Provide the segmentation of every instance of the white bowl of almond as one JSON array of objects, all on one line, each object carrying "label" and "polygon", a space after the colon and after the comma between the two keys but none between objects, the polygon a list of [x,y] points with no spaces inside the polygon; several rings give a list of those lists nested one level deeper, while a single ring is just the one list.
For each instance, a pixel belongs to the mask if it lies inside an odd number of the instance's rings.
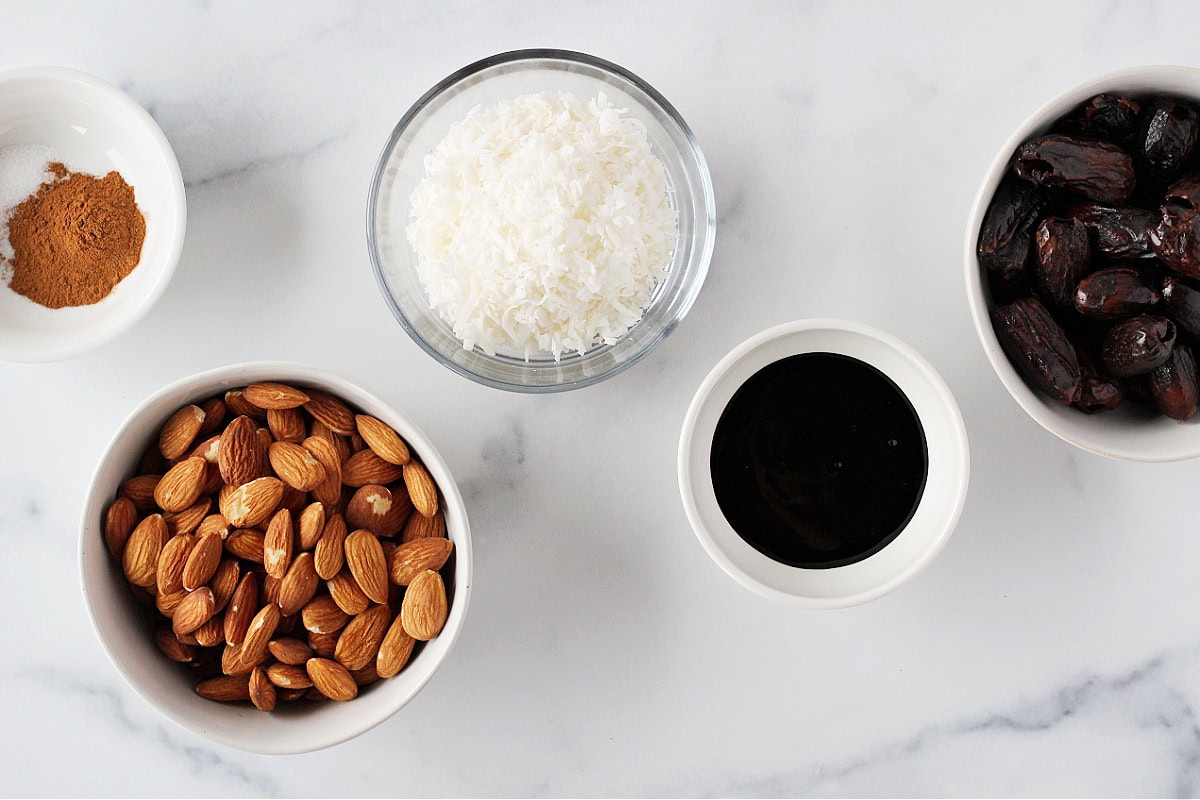
[{"label": "white bowl of almond", "polygon": [[99,464],[84,508],[80,552],[83,590],[94,628],[115,666],[141,696],[176,723],[220,743],[256,753],[285,754],[317,750],[350,739],[387,719],[424,687],[446,658],[463,625],[471,588],[470,530],[461,496],[440,454],[412,422],[373,394],[339,377],[297,364],[257,363],[220,368],[177,381],[146,400],[119,429]]}]

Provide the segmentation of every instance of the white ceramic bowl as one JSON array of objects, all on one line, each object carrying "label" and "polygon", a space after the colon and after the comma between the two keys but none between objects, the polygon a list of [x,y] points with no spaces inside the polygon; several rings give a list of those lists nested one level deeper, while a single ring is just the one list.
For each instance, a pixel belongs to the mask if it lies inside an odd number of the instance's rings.
[{"label": "white ceramic bowl", "polygon": [[[957,522],[966,494],[969,475],[969,454],[965,429],[958,407],[947,386],[929,363],[907,345],[888,334],[857,323],[816,319],[783,324],[753,336],[720,360],[700,385],[686,414],[678,451],[678,476],[685,512],[700,542],[717,564],[742,585],[770,599],[803,607],[826,609],[857,605],[879,597],[897,588],[927,565],[943,547]],[[773,362],[802,353],[833,353],[853,357],[882,371],[907,396],[919,418],[927,440],[928,472],[925,486],[912,517],[899,534],[881,550],[856,563],[824,569],[797,568],[775,561],[748,544],[727,521],[716,500],[710,468],[711,447],[719,418],[736,391],[753,375]]]},{"label": "white ceramic bowl", "polygon": [[[308,366],[282,363],[256,363],[224,367],[185,378],[160,390],[136,408],[117,432],[100,461],[85,502],[81,526],[80,567],[85,600],[95,631],[117,670],[144,699],[170,719],[197,734],[231,747],[264,754],[292,754],[328,747],[365,732],[393,715],[423,688],[446,659],[461,630],[470,598],[472,555],[469,525],[461,495],[441,455],[414,423],[377,396],[344,379]],[[356,699],[343,703],[304,704],[264,714],[248,704],[224,704],[198,698],[186,670],[168,660],[158,651],[139,607],[128,588],[119,564],[111,560],[103,540],[103,516],[123,480],[133,475],[141,454],[157,437],[160,426],[176,408],[231,388],[270,379],[323,389],[391,425],[420,457],[441,489],[448,538],[454,542],[453,568],[448,574],[449,617],[442,632],[422,647],[398,675],[365,688]]]},{"label": "white ceramic bowl", "polygon": [[181,253],[185,230],[186,206],[183,179],[172,149],[154,120],[137,102],[112,85],[84,73],[60,67],[30,67],[0,73],[0,147],[35,144],[51,147],[71,170],[101,175],[116,169],[133,188],[137,204],[145,216],[146,232],[139,265],[101,302],[88,306],[50,310],[0,284],[0,360],[45,363],[78,355],[119,335],[141,318],[159,298],[169,282]]},{"label": "white ceramic bowl", "polygon": [[1128,407],[1090,416],[1062,404],[1031,388],[1008,360],[996,337],[990,317],[990,295],[984,270],[977,260],[976,249],[980,228],[989,203],[1019,144],[1045,131],[1054,122],[1082,102],[1101,92],[1145,94],[1162,93],[1186,97],[1200,103],[1200,69],[1176,66],[1146,66],[1119,71],[1095,78],[1062,92],[1036,110],[1003,144],[986,173],[971,210],[963,246],[968,299],[976,331],[989,361],[1007,391],[1030,417],[1051,433],[1084,450],[1116,459],[1140,461],[1172,461],[1200,456],[1200,415],[1183,424],[1162,416],[1151,417]]}]

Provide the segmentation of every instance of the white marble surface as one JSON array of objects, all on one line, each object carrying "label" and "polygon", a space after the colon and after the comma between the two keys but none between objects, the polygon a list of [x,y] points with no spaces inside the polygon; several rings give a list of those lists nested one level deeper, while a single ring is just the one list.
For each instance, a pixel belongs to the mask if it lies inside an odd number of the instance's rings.
[{"label": "white marble surface", "polygon": [[[965,305],[960,253],[967,209],[986,166],[1013,126],[1058,90],[1098,73],[1141,63],[1199,64],[1200,6],[1187,3],[489,3],[6,3],[0,7],[0,67],[49,62],[79,68],[121,85],[150,110],[174,145],[187,182],[190,229],[177,275],[154,311],[126,335],[89,355],[56,365],[0,365],[0,642],[1,793],[20,795],[1084,795],[1200,795],[1200,538],[1195,521],[1200,464],[1132,465],[1081,453],[1041,430],[1008,397],[984,360]],[[435,439],[466,491],[477,548],[475,593],[465,630],[449,662],[414,703],[358,740],[313,755],[279,758],[246,755],[201,740],[158,715],[125,686],[93,638],[80,597],[76,565],[78,514],[91,473],[110,434],[139,399],[175,378],[224,363],[286,358],[328,367],[394,398]],[[584,50],[622,64],[656,85],[690,122],[710,162],[720,210],[718,242],[708,282],[687,320],[649,359],[606,383],[571,394],[530,398],[476,386],[434,363],[393,323],[368,266],[363,223],[368,180],[384,139],[407,106],[443,75],[485,55],[531,45]],[[959,527],[939,559],[910,585],[866,607],[821,614],[773,605],[742,589],[710,562],[689,530],[675,489],[675,440],[690,395],[717,358],[749,335],[778,322],[809,316],[839,316],[888,329],[927,355],[956,393],[971,435],[973,482]]]}]

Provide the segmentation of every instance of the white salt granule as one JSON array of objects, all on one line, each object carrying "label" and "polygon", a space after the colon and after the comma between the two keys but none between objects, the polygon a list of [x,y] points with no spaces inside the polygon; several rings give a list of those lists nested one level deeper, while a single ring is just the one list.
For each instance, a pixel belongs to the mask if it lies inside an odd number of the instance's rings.
[{"label": "white salt granule", "polygon": [[671,204],[664,166],[652,152],[643,124],[609,103],[603,94],[585,103],[570,93],[540,93],[487,107],[477,107],[453,126],[425,161],[425,177],[412,192],[412,221],[406,233],[417,255],[417,273],[433,308],[452,328],[467,350],[477,346],[491,355],[500,350],[519,354],[584,352],[598,342],[612,344],[641,318],[657,282],[662,279],[677,238],[678,213]]}]

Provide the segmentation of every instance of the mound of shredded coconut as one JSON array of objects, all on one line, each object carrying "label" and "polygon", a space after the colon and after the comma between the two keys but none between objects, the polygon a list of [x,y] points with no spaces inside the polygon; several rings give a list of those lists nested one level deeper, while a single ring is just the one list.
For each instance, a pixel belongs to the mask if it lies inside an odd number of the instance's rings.
[{"label": "mound of shredded coconut", "polygon": [[626,116],[601,94],[586,103],[570,93],[539,93],[487,107],[479,106],[454,125],[424,162],[426,175],[413,191],[407,236],[417,255],[417,272],[432,307],[451,327],[466,349],[524,354],[585,352],[599,341],[610,345],[640,319],[658,282],[662,278],[677,239],[678,213],[671,204],[664,166],[652,152],[642,122]]}]

